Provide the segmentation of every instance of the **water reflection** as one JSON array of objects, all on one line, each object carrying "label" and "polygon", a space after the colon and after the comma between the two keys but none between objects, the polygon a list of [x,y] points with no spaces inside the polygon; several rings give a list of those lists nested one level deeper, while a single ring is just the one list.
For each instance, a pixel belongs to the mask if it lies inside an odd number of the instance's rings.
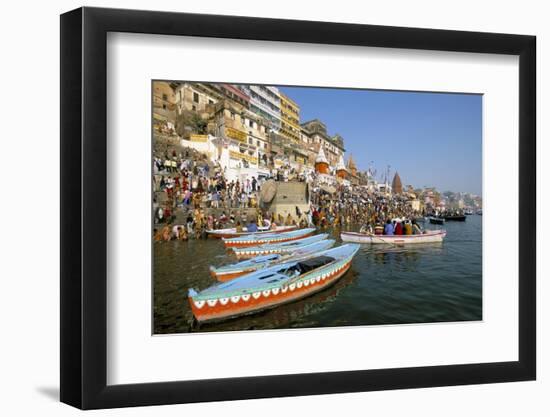
[{"label": "water reflection", "polygon": [[[445,227],[449,233],[443,243],[418,245],[413,247],[406,247],[394,245],[364,245],[353,259],[352,268],[335,285],[305,299],[260,313],[219,323],[195,325],[187,300],[188,288],[203,289],[216,283],[209,273],[209,266],[236,262],[235,258],[226,252],[222,243],[214,239],[170,242],[155,244],[153,249],[154,333],[177,333],[314,327],[477,320],[482,318],[482,289],[481,216],[470,216],[465,223],[448,223]],[[329,231],[333,238],[339,238],[339,230]]]},{"label": "water reflection", "polygon": [[303,318],[307,315],[317,313],[328,307],[329,303],[334,302],[340,293],[355,282],[359,274],[352,268],[339,280],[333,285],[319,292],[301,300],[276,307],[257,314],[242,317],[238,317],[221,323],[203,324],[198,324],[194,323],[190,330],[203,332],[224,330],[222,331],[242,330],[290,328],[294,326],[291,324],[299,318]]}]

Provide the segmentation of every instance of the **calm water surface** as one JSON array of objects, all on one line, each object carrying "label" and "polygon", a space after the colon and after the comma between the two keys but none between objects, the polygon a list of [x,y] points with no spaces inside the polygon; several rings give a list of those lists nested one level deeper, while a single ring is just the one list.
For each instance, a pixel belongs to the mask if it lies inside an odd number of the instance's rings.
[{"label": "calm water surface", "polygon": [[[467,216],[466,222],[447,222],[444,227],[448,232],[443,244],[429,244],[407,247],[400,247],[388,245],[363,245],[353,260],[352,267],[334,286],[300,301],[277,307],[268,311],[215,324],[204,324],[199,326],[195,323],[187,300],[187,292],[190,287],[201,290],[216,283],[209,273],[208,266],[236,262],[226,251],[221,241],[212,239],[158,243],[154,245],[154,330],[155,334],[258,329],[269,329],[438,322],[482,320],[482,253],[481,234],[482,216]],[[333,231],[334,238],[340,243],[337,231]],[[426,223],[425,228],[441,228]]]}]

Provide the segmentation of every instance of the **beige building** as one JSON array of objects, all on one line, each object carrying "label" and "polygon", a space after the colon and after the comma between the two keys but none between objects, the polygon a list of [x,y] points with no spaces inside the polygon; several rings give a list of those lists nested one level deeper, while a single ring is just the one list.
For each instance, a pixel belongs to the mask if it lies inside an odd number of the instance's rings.
[{"label": "beige building", "polygon": [[177,85],[175,89],[176,104],[179,115],[186,111],[190,111],[199,113],[203,113],[207,111],[207,106],[214,104],[223,99],[223,95],[218,91],[211,88],[209,84],[195,83],[189,83],[185,82]]},{"label": "beige building", "polygon": [[344,155],[345,151],[343,138],[338,134],[331,137],[327,132],[326,125],[317,119],[309,121],[301,125],[303,129],[302,134],[302,140],[306,139],[309,143],[309,148],[317,155],[320,147],[323,147],[325,155],[331,168],[335,168],[340,160],[340,157]]},{"label": "beige building", "polygon": [[163,81],[154,81],[152,86],[153,94],[153,122],[155,130],[164,133],[172,133],[175,131],[176,111],[176,97],[174,89],[170,83]]},{"label": "beige building", "polygon": [[246,110],[241,117],[243,121],[243,129],[248,133],[247,141],[249,149],[253,149],[256,153],[258,158],[258,166],[268,167],[270,158],[269,160],[271,150],[270,147],[267,124],[265,120],[254,113],[252,111]]}]

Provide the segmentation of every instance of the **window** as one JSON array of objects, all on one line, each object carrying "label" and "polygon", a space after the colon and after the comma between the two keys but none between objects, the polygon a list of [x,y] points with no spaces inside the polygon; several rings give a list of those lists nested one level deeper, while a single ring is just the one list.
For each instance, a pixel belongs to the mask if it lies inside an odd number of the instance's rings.
[{"label": "window", "polygon": [[259,148],[260,145],[260,141],[258,140],[257,139],[256,143]]},{"label": "window", "polygon": [[192,108],[193,111],[196,111],[197,109],[195,105],[193,105]]},{"label": "window", "polygon": [[209,104],[214,104],[214,101],[210,99],[208,101]]},{"label": "window", "polygon": [[168,100],[168,98],[167,94],[163,94],[162,97],[163,100],[166,101]]},{"label": "window", "polygon": [[251,146],[253,143],[253,139],[251,138],[250,137],[248,141]]},{"label": "window", "polygon": [[200,102],[199,101],[199,94],[195,92],[193,94],[193,101],[196,103]]}]

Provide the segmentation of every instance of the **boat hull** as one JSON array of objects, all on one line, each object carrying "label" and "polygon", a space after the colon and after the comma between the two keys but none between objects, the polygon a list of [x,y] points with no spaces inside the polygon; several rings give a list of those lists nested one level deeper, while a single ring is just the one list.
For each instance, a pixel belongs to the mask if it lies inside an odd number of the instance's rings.
[{"label": "boat hull", "polygon": [[437,224],[441,225],[445,223],[445,219],[443,218],[436,218],[430,217],[429,220],[430,223],[433,224]]},{"label": "boat hull", "polygon": [[424,234],[414,235],[395,235],[391,236],[381,235],[370,235],[353,232],[345,232],[341,233],[341,237],[344,242],[349,242],[367,244],[384,244],[403,245],[427,243],[441,243],[446,235],[446,231],[442,230],[433,233],[429,232]]},{"label": "boat hull", "polygon": [[446,216],[445,219],[447,221],[462,221],[462,222],[466,221],[466,216],[464,215],[460,215],[462,216]]},{"label": "boat hull", "polygon": [[259,235],[273,233],[280,233],[297,229],[297,226],[279,226],[274,230],[268,229],[255,232],[245,232],[247,231],[240,232],[236,232],[235,228],[228,229],[210,230],[206,230],[209,237],[220,239],[223,238],[233,238],[248,235]]},{"label": "boat hull", "polygon": [[276,233],[273,235],[265,236],[265,238],[257,237],[253,235],[251,239],[247,240],[244,238],[235,240],[231,239],[224,239],[224,244],[226,248],[241,247],[247,247],[260,245],[267,244],[275,244],[293,241],[305,238],[311,236],[315,233],[315,229],[311,228],[309,232],[302,233],[298,233],[298,231],[289,231],[286,233]]},{"label": "boat hull", "polygon": [[[334,245],[335,241],[331,239],[315,242],[302,248],[297,249],[289,254],[279,255],[274,259],[252,265],[250,264],[229,266],[217,268],[211,267],[210,269],[210,273],[213,278],[220,282],[226,282],[244,275],[269,266],[273,266],[278,263],[290,261],[296,259],[302,259],[312,255],[317,252],[331,248]],[[250,261],[244,261],[245,263]]]},{"label": "boat hull", "polygon": [[327,238],[329,234],[319,234],[308,237],[305,237],[298,241],[278,242],[274,244],[266,244],[257,246],[239,247],[235,247],[231,248],[237,259],[249,259],[258,256],[274,254],[288,254],[294,252],[294,251],[303,249],[311,244]]},{"label": "boat hull", "polygon": [[252,314],[307,297],[320,291],[334,284],[349,270],[353,256],[343,261],[339,262],[330,272],[317,271],[313,271],[307,279],[278,288],[262,291],[244,296],[237,296],[229,298],[198,302],[189,297],[188,300],[195,318],[201,323],[206,322],[219,321],[244,315]]}]

